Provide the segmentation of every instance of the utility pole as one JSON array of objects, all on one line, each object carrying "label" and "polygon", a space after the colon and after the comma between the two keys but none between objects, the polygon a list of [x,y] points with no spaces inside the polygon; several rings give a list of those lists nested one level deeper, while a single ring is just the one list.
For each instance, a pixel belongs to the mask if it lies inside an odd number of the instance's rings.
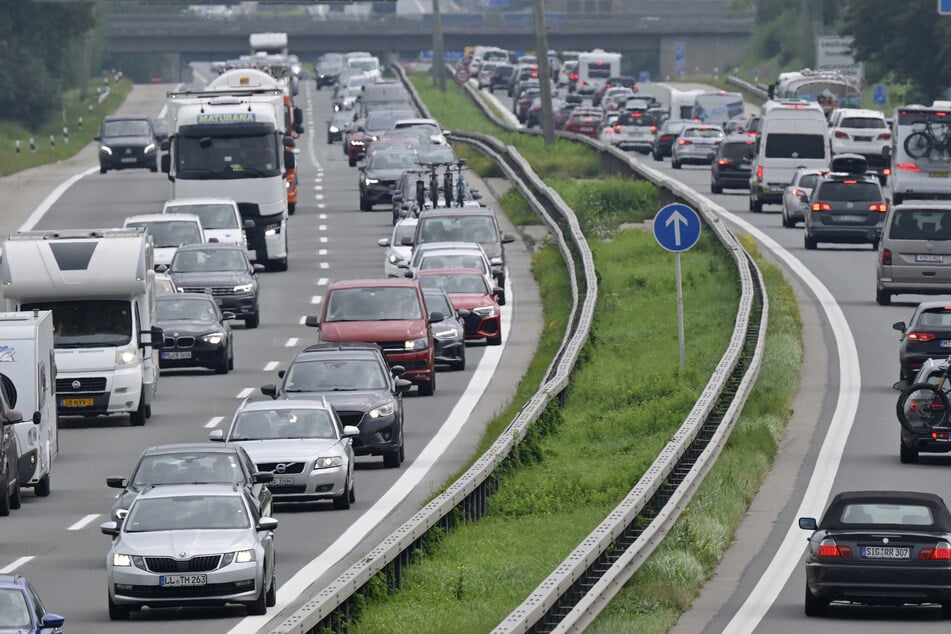
[{"label": "utility pole", "polygon": [[445,92],[446,88],[443,34],[441,24],[441,20],[439,0],[433,0],[433,48],[432,65],[433,83],[440,91]]},{"label": "utility pole", "polygon": [[536,40],[536,52],[538,60],[541,108],[541,125],[545,146],[553,145],[554,140],[554,132],[551,91],[550,66],[548,56],[547,34],[543,4],[543,0],[533,0],[534,25]]}]

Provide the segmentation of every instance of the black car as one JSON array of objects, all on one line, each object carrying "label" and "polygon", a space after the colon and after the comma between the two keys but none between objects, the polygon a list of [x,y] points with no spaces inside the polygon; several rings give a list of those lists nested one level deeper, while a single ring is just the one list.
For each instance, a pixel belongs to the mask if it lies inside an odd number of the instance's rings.
[{"label": "black car", "polygon": [[328,122],[327,133],[327,143],[330,144],[342,141],[345,132],[353,122],[353,118],[352,111],[343,110],[339,110],[334,112],[331,118]]},{"label": "black car", "polygon": [[724,188],[737,189],[749,189],[749,183],[755,143],[754,139],[745,135],[730,135],[722,142],[712,162],[710,191],[715,194],[722,193]]},{"label": "black car", "polygon": [[233,336],[231,327],[227,320],[236,317],[232,312],[222,313],[213,296],[203,293],[175,293],[156,297],[156,323],[164,330],[164,345],[159,354],[159,368],[174,368],[203,367],[212,369],[219,374],[227,374],[234,366]]},{"label": "black car", "polygon": [[343,56],[338,53],[328,53],[321,56],[315,65],[316,83],[317,90],[324,86],[329,86],[333,85],[337,82],[343,67]]},{"label": "black car", "polygon": [[360,207],[361,211],[371,211],[374,204],[381,204],[392,203],[392,192],[397,182],[404,172],[418,167],[418,158],[415,151],[402,145],[392,148],[384,146],[377,148],[369,154],[365,164],[361,165],[359,171],[359,184]]},{"label": "black car", "polygon": [[104,174],[110,169],[114,170],[130,168],[146,168],[155,173],[158,169],[158,145],[155,135],[151,118],[145,115],[106,115],[103,119],[100,131],[95,140],[99,142],[99,157],[100,173]]},{"label": "black car", "polygon": [[179,292],[194,293],[207,293],[213,296],[222,311],[233,313],[236,318],[243,319],[246,328],[256,328],[259,324],[258,284],[257,273],[264,270],[264,266],[256,263],[252,265],[243,246],[231,243],[206,243],[182,246],[176,252],[168,270],[173,283]]},{"label": "black car", "polygon": [[673,144],[676,140],[684,126],[691,122],[686,120],[672,119],[667,119],[656,131],[651,150],[654,160],[662,160],[662,158],[671,156]]},{"label": "black car", "polygon": [[444,318],[440,321],[432,323],[432,330],[435,341],[435,362],[440,365],[447,365],[454,370],[464,370],[466,365],[464,317],[470,312],[468,310],[460,311],[455,309],[448,295],[443,288],[423,288],[424,297],[429,315],[440,313]]},{"label": "black car", "polygon": [[515,70],[514,66],[507,64],[499,64],[493,71],[491,76],[489,89],[492,93],[498,88],[507,88],[510,82],[512,75]]},{"label": "black car", "polygon": [[[931,399],[934,393],[926,390],[916,390],[911,392],[908,401],[901,405],[903,411],[898,413],[899,417],[904,414],[904,422],[900,417],[900,440],[899,453],[901,464],[914,464],[918,462],[920,453],[951,453],[951,429],[945,424],[934,424],[934,417],[942,415],[943,403]],[[923,360],[919,369],[911,378],[899,381],[893,387],[903,391],[914,384],[924,384],[935,385],[945,377],[948,365],[947,358],[929,358]],[[928,407],[919,407],[923,403],[928,403]]]},{"label": "black car", "polygon": [[229,445],[198,443],[180,443],[153,446],[146,449],[140,456],[129,478],[114,476],[106,478],[107,487],[122,489],[112,509],[111,518],[119,521],[141,491],[154,485],[191,483],[189,484],[235,483],[247,489],[251,498],[257,502],[258,510],[262,516],[270,516],[272,508],[272,495],[266,484],[273,480],[273,473],[259,472],[244,448],[237,445]]},{"label": "black car", "polygon": [[909,322],[900,321],[893,324],[893,328],[901,333],[899,349],[900,380],[911,381],[927,359],[943,359],[951,355],[951,305],[946,301],[937,300],[922,302],[917,306]]},{"label": "black car", "polygon": [[888,202],[877,176],[867,173],[867,162],[863,156],[855,154],[841,154],[833,158],[830,166],[831,172],[818,180],[809,200],[810,213],[805,214],[804,245],[806,249],[816,249],[819,242],[853,243],[871,244],[873,251],[878,249],[885,218],[888,210]]},{"label": "black car", "polygon": [[901,491],[850,491],[836,494],[819,522],[811,517],[798,518],[799,528],[812,531],[805,557],[805,614],[811,617],[826,616],[831,602],[845,602],[871,605],[940,604],[943,618],[951,618],[951,514],[942,498],[932,493]]},{"label": "black car", "polygon": [[404,460],[403,414],[402,394],[412,387],[412,382],[401,378],[404,371],[402,366],[394,365],[391,369],[379,345],[371,343],[337,343],[312,344],[295,355],[286,371],[280,371],[279,375],[283,380],[279,388],[272,383],[261,387],[261,392],[270,397],[287,399],[324,397],[335,409],[343,425],[353,425],[360,429],[360,435],[353,438],[354,455],[381,455],[385,467],[397,468]]}]

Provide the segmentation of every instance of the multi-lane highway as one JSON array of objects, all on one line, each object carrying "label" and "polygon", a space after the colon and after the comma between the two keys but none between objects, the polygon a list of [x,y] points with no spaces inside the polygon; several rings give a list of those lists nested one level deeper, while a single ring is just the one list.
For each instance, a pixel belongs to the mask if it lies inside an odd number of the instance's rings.
[{"label": "multi-lane highway", "polygon": [[[127,475],[142,449],[152,444],[206,440],[210,431],[225,424],[242,398],[259,395],[258,386],[273,381],[294,352],[315,339],[316,332],[303,326],[304,316],[315,313],[326,285],[334,279],[381,276],[383,255],[376,239],[390,235],[390,211],[359,212],[356,171],[349,167],[339,145],[325,145],[330,92],[316,92],[308,81],[299,100],[305,112],[307,132],[298,142],[300,197],[296,214],[289,219],[290,271],[261,274],[261,325],[256,331],[235,327],[236,371],[223,376],[187,371],[162,373],[153,416],[144,427],[130,428],[127,417],[64,419],[60,431],[61,454],[53,469],[51,497],[43,499],[24,493],[23,507],[3,520],[4,538],[0,544],[0,572],[24,573],[38,587],[50,611],[67,616],[67,631],[94,634],[109,632],[162,632],[183,627],[192,632],[255,632],[308,596],[305,591],[316,579],[327,581],[406,519],[469,458],[487,420],[506,403],[533,353],[542,322],[538,292],[530,273],[530,253],[518,242],[508,249],[509,306],[503,310],[507,330],[503,347],[471,347],[466,372],[440,372],[435,396],[419,398],[414,391],[405,397],[406,461],[400,469],[383,469],[379,458],[359,458],[356,476],[357,503],[348,511],[333,511],[329,504],[276,505],[278,606],[265,617],[245,618],[244,608],[144,610],[127,623],[109,623],[106,607],[105,555],[109,538],[99,533],[99,524],[107,520],[115,491],[104,487],[107,475]],[[19,209],[3,219],[10,231],[28,220],[37,229],[119,226],[126,215],[159,211],[170,190],[165,175],[139,171],[95,173],[95,151],[86,150],[75,162],[0,181],[0,192],[34,206],[71,173],[90,172],[59,192],[59,198],[30,216],[31,207]],[[161,110],[167,86],[138,86],[122,109],[156,115]]]}]

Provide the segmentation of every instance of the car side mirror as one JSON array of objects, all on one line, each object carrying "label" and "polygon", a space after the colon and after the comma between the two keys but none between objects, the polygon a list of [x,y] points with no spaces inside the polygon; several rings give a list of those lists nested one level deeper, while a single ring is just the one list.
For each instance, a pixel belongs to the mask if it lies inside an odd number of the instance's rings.
[{"label": "car side mirror", "polygon": [[224,442],[224,431],[220,429],[215,429],[209,433],[209,440],[213,442]]},{"label": "car side mirror", "polygon": [[799,200],[803,203],[808,203],[809,201],[809,200],[808,196],[804,195],[802,196],[800,196]]},{"label": "car side mirror", "polygon": [[272,482],[274,479],[274,474],[271,472],[255,472],[252,476],[252,482],[256,484],[266,484]]},{"label": "car side mirror", "polygon": [[482,196],[478,189],[470,189],[469,192],[470,195],[473,200],[481,200]]},{"label": "car side mirror", "polygon": [[904,331],[906,328],[906,323],[902,321],[899,321],[892,324],[893,329],[900,331]]},{"label": "car side mirror", "polygon": [[290,169],[294,169],[296,166],[296,159],[294,151],[292,148],[285,148],[284,153],[284,162],[285,168]]},{"label": "car side mirror", "polygon": [[272,517],[263,517],[258,520],[256,527],[258,531],[274,531],[277,527],[279,523],[277,519]]},{"label": "car side mirror", "polygon": [[400,378],[401,379],[397,379],[395,387],[398,394],[402,394],[408,391],[413,387],[413,383],[408,380]]},{"label": "car side mirror", "polygon": [[810,530],[814,531],[817,530],[817,522],[815,518],[809,517],[801,517],[798,521],[799,527],[804,530]]},{"label": "car side mirror", "polygon": [[254,263],[252,266],[252,272],[254,273],[258,273],[262,272],[266,270],[266,267],[262,264],[258,263]]},{"label": "car side mirror", "polygon": [[112,488],[123,489],[128,486],[128,480],[123,477],[119,476],[112,476],[106,478],[106,483],[107,487]]},{"label": "car side mirror", "polygon": [[150,341],[149,345],[154,349],[160,349],[164,347],[164,330],[160,327],[154,326],[149,330],[150,337]]},{"label": "car side mirror", "polygon": [[383,247],[388,247],[389,245],[389,239],[387,238],[383,238],[378,240],[378,246]]},{"label": "car side mirror", "polygon": [[236,314],[233,312],[227,311],[222,313],[222,321],[224,321],[236,319]]},{"label": "car side mirror", "polygon": [[890,160],[892,151],[891,146],[885,146],[882,151],[882,157],[885,161]]},{"label": "car side mirror", "polygon": [[493,290],[493,294],[497,302],[500,306],[504,306],[506,302],[506,298],[504,289],[500,287],[495,287]]},{"label": "car side mirror", "polygon": [[102,140],[101,135],[97,135],[92,138],[96,141],[100,141]]},{"label": "car side mirror", "polygon": [[277,395],[277,387],[273,384],[266,384],[260,387],[261,393],[266,396],[270,396],[272,399],[276,399]]},{"label": "car side mirror", "polygon": [[360,430],[357,426],[347,425],[343,427],[343,437],[350,437],[359,436]]},{"label": "car side mirror", "polygon": [[[413,279],[415,275],[413,271],[408,269],[404,271],[404,277],[409,279]],[[398,268],[402,268],[404,267],[400,267]]]},{"label": "car side mirror", "polygon": [[279,377],[279,378],[283,379],[285,377],[286,371],[285,369],[279,369],[277,373]]},{"label": "car side mirror", "polygon": [[400,203],[403,199],[403,197],[401,193],[394,193],[391,198],[394,203]]},{"label": "car side mirror", "polygon": [[[160,159],[160,166],[161,172],[166,173],[166,174],[170,173],[170,155],[167,153],[163,153]],[[163,146],[165,145],[163,142]]]},{"label": "car side mirror", "polygon": [[907,380],[902,380],[893,384],[893,389],[899,391],[903,391],[912,384]]},{"label": "car side mirror", "polygon": [[169,267],[167,264],[159,264],[155,266],[155,272],[162,273],[164,273],[168,271]]},{"label": "car side mirror", "polygon": [[390,369],[391,374],[396,377],[402,377],[405,373],[406,370],[404,366],[398,364],[397,365],[393,365]]},{"label": "car side mirror", "polygon": [[501,240],[502,243],[505,244],[513,243],[515,241],[515,237],[509,234],[503,234]]},{"label": "car side mirror", "polygon": [[429,314],[429,323],[437,323],[442,321],[445,319],[445,315],[440,311],[435,311]]},{"label": "car side mirror", "polygon": [[252,229],[255,227],[255,223],[253,220],[249,219],[244,219],[242,222],[242,228],[245,229]]},{"label": "car side mirror", "polygon": [[100,525],[100,530],[102,534],[107,535],[114,537],[119,534],[119,523],[115,521],[110,521],[104,523]]},{"label": "car side mirror", "polygon": [[320,322],[318,316],[314,315],[307,315],[305,319],[305,326],[309,327],[318,328],[320,327]]},{"label": "car side mirror", "polygon": [[356,166],[360,172],[365,172],[366,168],[366,162],[364,161],[359,161]]},{"label": "car side mirror", "polygon": [[41,629],[53,629],[62,627],[65,622],[65,617],[63,616],[51,613],[47,613],[42,616],[41,622],[42,626]]}]

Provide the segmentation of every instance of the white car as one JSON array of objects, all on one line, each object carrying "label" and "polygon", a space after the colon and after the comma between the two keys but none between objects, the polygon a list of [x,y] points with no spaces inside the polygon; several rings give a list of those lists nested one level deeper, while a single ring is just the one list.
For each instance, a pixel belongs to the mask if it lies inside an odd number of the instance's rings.
[{"label": "white car", "polygon": [[436,119],[414,118],[412,119],[399,119],[394,125],[394,129],[417,128],[424,130],[429,134],[430,141],[435,144],[446,145],[447,140]]},{"label": "white car", "polygon": [[403,244],[403,237],[413,238],[418,220],[414,217],[402,219],[395,224],[390,238],[382,238],[378,240],[378,246],[385,247],[384,260],[384,276],[388,278],[399,278],[404,276],[405,269],[399,266],[408,263],[411,257],[412,247]]},{"label": "white car", "polygon": [[238,205],[234,200],[226,198],[187,198],[170,200],[165,203],[162,213],[183,213],[194,214],[200,219],[206,240],[227,243],[234,243],[246,247],[246,237],[244,233],[245,224],[253,227],[253,220],[248,220],[246,224],[240,213]]},{"label": "white car", "polygon": [[890,148],[892,144],[892,134],[887,122],[883,113],[874,110],[858,109],[841,109],[835,113],[834,123],[829,131],[832,154],[855,153],[874,159],[882,159],[886,147]]},{"label": "white car", "polygon": [[176,214],[146,214],[127,217],[124,222],[123,227],[142,227],[152,236],[154,267],[169,266],[179,246],[190,244],[200,244],[206,242],[206,238],[200,218],[194,214],[174,213]]}]

